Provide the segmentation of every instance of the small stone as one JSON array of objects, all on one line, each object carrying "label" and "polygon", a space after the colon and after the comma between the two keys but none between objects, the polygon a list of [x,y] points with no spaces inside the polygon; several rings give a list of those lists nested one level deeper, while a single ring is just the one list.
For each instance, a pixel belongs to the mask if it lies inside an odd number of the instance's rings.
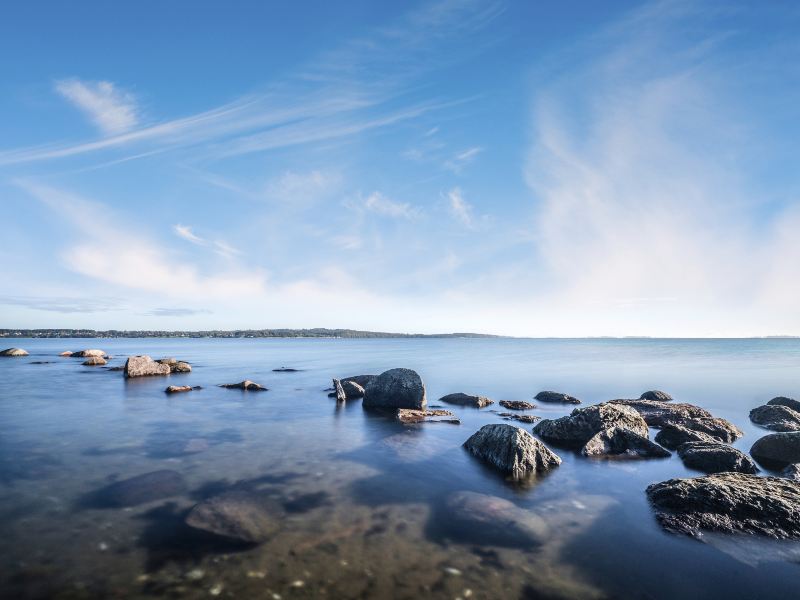
[{"label": "small stone", "polygon": [[464,394],[466,393],[453,393],[442,397],[438,400],[441,402],[461,406],[468,406],[476,408],[482,408],[488,405],[493,404],[493,400],[483,396]]},{"label": "small stone", "polygon": [[100,552],[104,552],[108,550],[109,548],[108,544],[104,542],[100,542],[98,545],[98,549]]},{"label": "small stone", "polygon": [[294,580],[290,585],[290,587],[295,588],[301,588],[305,586],[305,582],[302,580]]},{"label": "small stone", "polygon": [[186,573],[186,578],[190,580],[198,580],[202,579],[205,575],[204,570],[197,568],[198,569],[193,569]]},{"label": "small stone", "polygon": [[533,404],[525,401],[505,400],[499,401],[499,405],[510,410],[515,410],[520,411],[529,410],[537,407]]},{"label": "small stone", "polygon": [[461,576],[463,573],[459,570],[455,568],[451,567],[444,567],[443,571],[449,575],[454,576]]},{"label": "small stone", "polygon": [[219,596],[222,592],[223,588],[223,584],[214,584],[209,590],[210,595],[215,596]]}]

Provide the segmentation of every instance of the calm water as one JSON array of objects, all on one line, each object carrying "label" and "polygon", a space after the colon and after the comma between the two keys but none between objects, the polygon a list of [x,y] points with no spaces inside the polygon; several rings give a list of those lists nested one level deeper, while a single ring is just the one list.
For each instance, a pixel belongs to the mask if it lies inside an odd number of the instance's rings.
[{"label": "calm water", "polygon": [[[244,598],[791,598],[800,595],[800,565],[790,559],[800,549],[794,544],[765,544],[721,539],[705,544],[661,532],[643,494],[648,483],[691,474],[677,458],[648,461],[596,461],[557,448],[563,466],[523,487],[512,486],[462,451],[461,444],[484,423],[503,422],[493,411],[453,408],[463,424],[404,425],[364,413],[359,400],[340,407],[323,392],[332,378],[407,366],[418,371],[426,383],[430,405],[446,393],[461,391],[502,399],[528,399],[544,388],[564,391],[593,403],[660,388],[736,423],[747,435],[735,445],[746,451],[762,433],[747,420],[747,411],[777,395],[800,397],[800,340],[695,341],[605,340],[160,340],[8,340],[2,345],[27,348],[30,357],[0,360],[0,597],[13,598],[239,597]],[[195,502],[239,482],[267,491],[283,506],[278,534],[259,547],[243,550],[188,540],[181,518]],[[504,497],[544,518],[550,529],[546,542],[532,551],[493,545],[448,528],[443,504],[449,494],[463,489]],[[112,481],[163,468],[180,471],[189,482],[189,493],[129,509],[96,508],[85,502],[87,495]],[[109,366],[122,364],[126,355],[174,356],[193,364],[192,374],[125,381],[121,372],[81,365],[82,360],[57,357],[60,351],[99,347],[116,357]],[[247,378],[266,385],[270,392],[249,394],[214,386]],[[169,397],[162,393],[167,383],[202,385],[204,390]],[[541,406],[532,413],[548,418],[566,414],[572,407]],[[295,373],[272,373],[281,366],[303,369]]]}]

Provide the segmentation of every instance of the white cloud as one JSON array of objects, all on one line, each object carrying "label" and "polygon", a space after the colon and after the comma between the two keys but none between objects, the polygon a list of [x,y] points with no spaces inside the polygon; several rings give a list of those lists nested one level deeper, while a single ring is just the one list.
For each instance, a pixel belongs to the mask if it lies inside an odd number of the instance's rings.
[{"label": "white cloud", "polygon": [[82,81],[75,78],[57,81],[55,87],[60,94],[88,116],[91,121],[106,135],[117,135],[133,129],[138,123],[138,108],[134,97],[130,93],[120,90],[110,81]]},{"label": "white cloud", "polygon": [[194,234],[190,226],[186,226],[179,224],[173,225],[173,229],[174,233],[183,239],[195,244],[200,245],[204,245],[207,243],[206,240]]},{"label": "white cloud", "polygon": [[231,258],[241,254],[241,251],[225,242],[217,239],[214,243],[214,248],[216,253],[226,258]]},{"label": "white cloud", "polygon": [[458,173],[467,165],[474,161],[474,160],[484,149],[478,146],[469,148],[458,153],[444,163],[444,167],[449,170]]},{"label": "white cloud", "polygon": [[461,189],[457,187],[447,192],[447,197],[449,204],[449,209],[454,218],[466,227],[471,228],[474,226],[473,210],[471,205],[465,200]]},{"label": "white cloud", "polygon": [[366,210],[384,216],[393,218],[412,219],[416,218],[419,214],[419,210],[413,207],[409,203],[395,201],[388,198],[376,190],[365,199],[363,205]]}]

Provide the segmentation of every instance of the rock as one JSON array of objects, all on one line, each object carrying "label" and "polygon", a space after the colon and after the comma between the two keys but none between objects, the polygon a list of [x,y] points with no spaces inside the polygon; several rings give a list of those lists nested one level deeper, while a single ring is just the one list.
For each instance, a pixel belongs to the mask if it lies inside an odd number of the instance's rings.
[{"label": "rock", "polygon": [[159,363],[155,361],[150,357],[145,354],[140,356],[131,356],[126,360],[124,372],[127,378],[146,376],[160,376],[169,375],[171,371],[169,365]]},{"label": "rock", "polygon": [[347,400],[346,394],[341,383],[339,379],[332,379],[333,384],[334,392],[333,394],[338,402],[343,402]]},{"label": "rock", "polygon": [[268,498],[256,493],[240,490],[234,490],[213,497],[194,506],[188,514],[185,521],[187,525],[231,540],[249,544],[263,543],[279,529],[280,511]]},{"label": "rock", "polygon": [[752,459],[739,450],[720,442],[697,441],[685,443],[678,448],[678,454],[686,467],[699,470],[708,473],[735,472],[755,474],[758,470]]},{"label": "rock", "polygon": [[659,390],[651,390],[643,393],[640,397],[641,400],[648,400],[665,402],[674,400],[670,394]]},{"label": "rock", "polygon": [[364,387],[355,382],[351,380],[343,380],[341,383],[342,389],[344,393],[347,400],[351,400],[361,398],[363,398],[364,394]]},{"label": "rock", "polygon": [[358,375],[356,376],[347,377],[340,380],[343,382],[352,382],[364,388],[373,380],[378,376],[374,375]]},{"label": "rock", "polygon": [[533,398],[537,401],[549,403],[557,403],[580,404],[580,400],[572,396],[563,393],[552,391],[541,391]]},{"label": "rock", "polygon": [[426,406],[426,395],[424,383],[418,374],[413,370],[401,368],[397,368],[386,371],[368,383],[365,389],[363,405],[366,408],[411,408],[420,409]]},{"label": "rock", "polygon": [[468,406],[476,408],[482,408],[491,404],[493,404],[493,400],[486,397],[461,393],[453,393],[442,397],[438,400],[441,402],[461,406]]},{"label": "rock", "polygon": [[580,452],[585,456],[615,456],[624,455],[629,457],[652,458],[665,458],[670,457],[671,453],[644,436],[622,427],[615,427],[601,431],[593,436],[584,446]]},{"label": "rock", "polygon": [[724,419],[716,417],[708,418],[684,419],[677,419],[673,421],[666,421],[665,424],[681,425],[691,430],[706,434],[727,443],[732,443],[744,435],[740,429],[728,421]]},{"label": "rock", "polygon": [[547,539],[548,527],[542,518],[529,510],[521,509],[511,502],[502,498],[468,491],[460,491],[450,495],[445,502],[445,513],[442,520],[452,532],[453,537],[476,543],[509,546],[529,547],[538,545]]},{"label": "rock", "polygon": [[75,358],[102,357],[106,357],[106,352],[102,350],[96,349],[87,349],[79,351],[72,352],[70,356]]},{"label": "rock", "polygon": [[632,407],[642,416],[647,424],[652,427],[663,427],[667,425],[680,425],[691,430],[703,432],[716,437],[725,442],[732,442],[743,436],[743,432],[727,420],[715,417],[708,411],[700,407],[685,403],[663,402],[644,400],[611,400],[611,404]]},{"label": "rock", "polygon": [[100,357],[90,357],[82,363],[85,366],[103,366],[107,364],[107,362],[104,358]]},{"label": "rock", "polygon": [[440,422],[456,424],[460,424],[460,420],[454,416],[452,412],[440,409],[436,410],[404,409],[398,409],[397,414],[397,419],[404,423],[435,422]]},{"label": "rock", "polygon": [[547,419],[540,421],[532,431],[547,441],[572,446],[583,446],[594,436],[604,430],[614,428],[622,428],[630,430],[646,438],[649,434],[647,425],[642,417],[633,409],[627,406],[608,403],[573,409],[571,415],[552,420]]},{"label": "rock", "polygon": [[218,387],[222,387],[230,389],[240,389],[246,391],[268,391],[268,388],[256,383],[249,380],[245,380],[238,383],[222,384]]},{"label": "rock", "polygon": [[786,478],[791,479],[796,481],[800,481],[800,463],[794,463],[789,465],[782,470],[780,476]]},{"label": "rock", "polygon": [[542,418],[534,415],[529,415],[519,414],[504,412],[499,412],[497,415],[507,420],[514,420],[526,423],[534,423]]},{"label": "rock", "polygon": [[762,465],[769,469],[780,469],[794,463],[800,463],[800,432],[785,432],[766,435],[755,442],[750,450],[751,456]]},{"label": "rock", "polygon": [[768,404],[754,408],[750,411],[749,416],[751,421],[756,424],[767,429],[783,432],[796,431],[800,431],[800,413],[785,405],[779,404]]},{"label": "rock", "polygon": [[59,356],[64,357],[71,357],[73,353],[72,351],[64,351],[60,353],[59,352]]},{"label": "rock", "polygon": [[282,367],[281,368],[277,368],[272,370],[274,372],[283,372],[287,373],[292,372],[297,372],[301,371],[301,369]]},{"label": "rock", "polygon": [[521,411],[536,408],[534,404],[524,401],[518,401],[500,400],[499,405],[505,408],[512,410],[517,410]]},{"label": "rock", "polygon": [[193,391],[195,389],[200,389],[199,385],[195,387],[189,386],[180,386],[170,385],[165,389],[165,393],[169,394],[187,392]]},{"label": "rock", "polygon": [[178,361],[175,357],[166,358],[160,359],[156,361],[160,364],[169,366],[170,370],[170,373],[182,373],[191,372],[192,369],[190,364],[184,361]]},{"label": "rock", "polygon": [[8,348],[0,351],[0,356],[7,357],[20,357],[27,356],[30,354],[23,349],[17,348]]},{"label": "rock", "polygon": [[800,401],[791,398],[779,396],[772,399],[766,404],[771,405],[779,405],[788,407],[800,413]]},{"label": "rock", "polygon": [[706,433],[692,430],[684,426],[675,424],[676,425],[666,425],[659,431],[655,437],[656,442],[669,449],[675,450],[681,445],[690,442],[721,442],[722,440]]},{"label": "rock", "polygon": [[786,479],[739,473],[720,473],[694,478],[674,479],[651,485],[647,489],[647,495],[658,512],[657,517],[662,526],[668,531],[698,537],[705,531],[754,534],[779,539],[800,537],[800,483]]},{"label": "rock", "polygon": [[484,426],[464,443],[464,447],[473,455],[503,472],[510,474],[513,479],[521,479],[534,472],[544,472],[561,464],[561,459],[547,448],[543,443],[521,428],[505,424],[490,424]]},{"label": "rock", "polygon": [[140,475],[116,482],[102,489],[95,493],[96,500],[101,505],[109,507],[123,507],[134,506],[185,493],[186,486],[183,476],[178,472],[171,470],[159,470]]}]

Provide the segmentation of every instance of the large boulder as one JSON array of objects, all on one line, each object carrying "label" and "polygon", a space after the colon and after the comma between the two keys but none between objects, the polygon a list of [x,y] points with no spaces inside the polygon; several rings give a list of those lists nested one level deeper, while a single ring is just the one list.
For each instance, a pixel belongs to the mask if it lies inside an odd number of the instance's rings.
[{"label": "large boulder", "polygon": [[533,398],[536,400],[547,403],[557,403],[580,404],[581,400],[564,393],[552,391],[541,391]]},{"label": "large boulder", "polygon": [[779,539],[795,538],[800,537],[800,482],[774,477],[760,477],[755,475],[739,473],[721,473],[694,478],[674,479],[651,485],[647,488],[647,495],[657,511],[657,519],[667,531],[701,537],[704,531],[753,534]]},{"label": "large boulder", "polygon": [[749,416],[751,421],[756,424],[767,429],[781,432],[800,431],[800,413],[785,405],[775,404],[768,404],[754,408],[750,411]]},{"label": "large boulder", "polygon": [[234,490],[219,495],[195,505],[188,514],[185,520],[187,525],[233,541],[249,544],[256,544],[264,542],[278,530],[281,517],[279,508],[265,496],[257,493],[241,490]]},{"label": "large boulder", "polygon": [[779,396],[772,399],[766,404],[771,405],[779,405],[788,407],[800,413],[800,401],[791,398]]},{"label": "large boulder", "polygon": [[666,448],[673,450],[688,442],[708,442],[713,443],[722,441],[721,439],[703,432],[693,430],[678,424],[670,424],[662,427],[655,437],[655,441]]},{"label": "large boulder", "polygon": [[72,357],[78,358],[99,357],[106,357],[106,352],[102,350],[98,349],[86,349],[70,353]]},{"label": "large boulder", "polygon": [[128,357],[125,364],[124,371],[125,377],[130,378],[146,376],[162,376],[169,375],[171,371],[169,365],[159,363],[153,360],[150,356],[144,355]]},{"label": "large boulder", "polygon": [[552,420],[547,419],[540,421],[532,431],[547,441],[558,444],[572,446],[583,446],[595,435],[605,430],[613,428],[620,428],[627,429],[644,437],[648,437],[648,427],[643,418],[633,409],[627,406],[605,403],[601,404],[574,409],[570,415]]},{"label": "large boulder", "polygon": [[477,408],[482,408],[493,403],[493,401],[487,397],[462,393],[453,393],[444,396],[439,399],[440,402],[461,406],[467,406]]},{"label": "large boulder", "polygon": [[561,464],[561,459],[543,444],[529,433],[521,428],[506,424],[490,424],[484,426],[464,443],[464,447],[473,455],[501,471],[510,475],[514,479],[521,479],[535,472],[544,472]]},{"label": "large boulder", "polygon": [[420,409],[426,406],[426,395],[424,383],[418,374],[413,370],[402,368],[396,368],[384,372],[368,383],[365,389],[363,404],[364,408],[405,408]]},{"label": "large boulder", "polygon": [[664,402],[671,401],[674,399],[670,394],[660,390],[651,390],[643,393],[640,397],[641,400],[648,400]]},{"label": "large boulder", "polygon": [[23,349],[17,348],[8,348],[0,351],[0,356],[5,357],[22,357],[27,356],[30,354]]},{"label": "large boulder", "polygon": [[581,451],[584,456],[596,457],[603,456],[620,456],[640,458],[665,458],[670,457],[671,453],[646,437],[627,429],[619,427],[612,427],[596,434],[585,444]]},{"label": "large boulder", "polygon": [[185,480],[181,474],[172,470],[158,470],[119,481],[99,490],[93,494],[93,502],[99,507],[125,507],[134,506],[185,493],[186,487]]},{"label": "large boulder", "polygon": [[750,449],[750,453],[753,458],[766,468],[777,470],[794,463],[800,463],[800,432],[781,432],[767,435],[756,441]]},{"label": "large boulder", "polygon": [[474,543],[516,547],[530,547],[538,545],[547,539],[548,527],[542,518],[531,511],[522,509],[504,498],[467,491],[459,491],[450,495],[445,502],[445,513],[441,520],[454,538]]},{"label": "large boulder", "polygon": [[758,469],[752,459],[742,452],[724,443],[716,442],[697,441],[685,443],[678,448],[678,454],[686,467],[699,470],[708,473],[735,472],[753,474],[757,473]]}]

